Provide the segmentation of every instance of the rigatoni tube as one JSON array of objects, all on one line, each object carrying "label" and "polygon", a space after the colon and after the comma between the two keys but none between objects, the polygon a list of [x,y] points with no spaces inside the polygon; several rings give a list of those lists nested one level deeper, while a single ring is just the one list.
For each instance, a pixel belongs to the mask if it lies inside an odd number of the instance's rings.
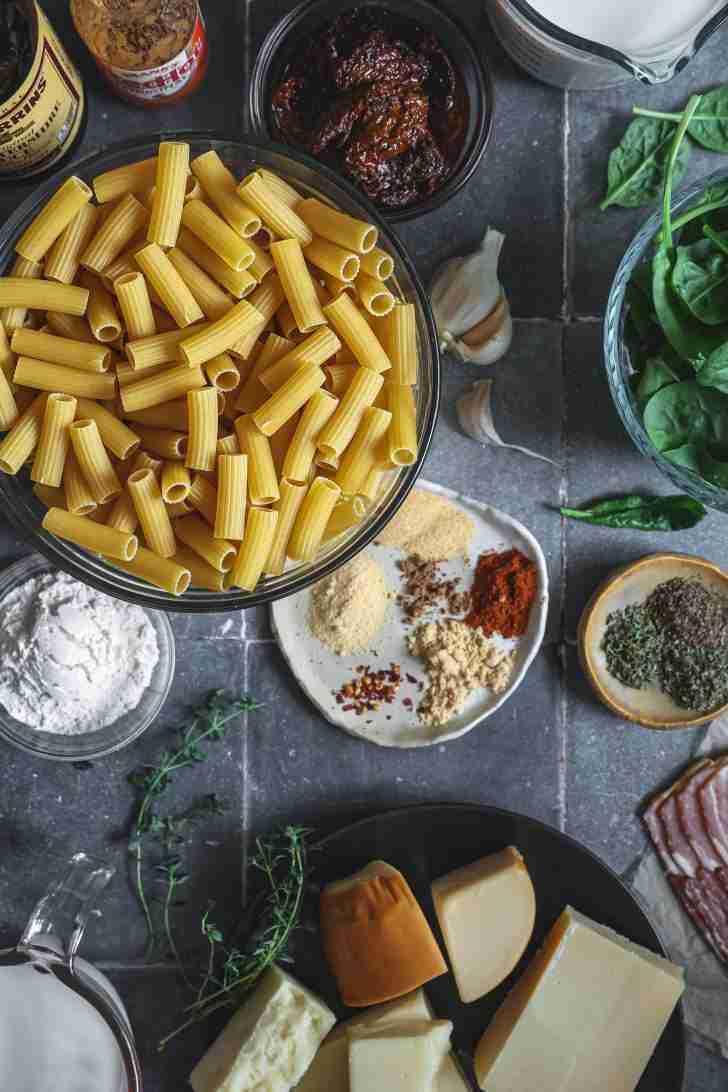
[{"label": "rigatoni tube", "polygon": [[154,193],[147,237],[149,241],[163,247],[172,247],[176,245],[184,204],[187,180],[189,175],[189,145],[181,142],[163,142],[159,144]]},{"label": "rigatoni tube", "polygon": [[121,484],[103,444],[96,421],[89,419],[82,419],[74,422],[69,428],[71,442],[79,466],[97,504],[102,505],[118,496],[122,489]]},{"label": "rigatoni tube", "polygon": [[293,482],[284,478],[280,484],[280,499],[274,509],[279,513],[272,545],[264,570],[267,575],[277,576],[284,572],[287,554],[287,547],[292,530],[301,505],[308,491],[307,485]]},{"label": "rigatoni tube", "polygon": [[191,368],[183,364],[165,370],[146,379],[142,378],[137,382],[122,387],[120,393],[121,401],[125,412],[132,412],[156,406],[176,399],[195,389],[202,389],[206,385],[204,375],[199,367]]},{"label": "rigatoni tube", "polygon": [[269,440],[257,427],[251,416],[241,416],[234,421],[241,452],[248,455],[248,491],[251,504],[262,505],[271,504],[279,499],[278,481]]},{"label": "rigatoni tube", "polygon": [[66,507],[69,512],[82,516],[90,515],[98,507],[90,488],[84,477],[72,448],[68,450],[63,477],[63,486],[66,502]]},{"label": "rigatoni tube", "polygon": [[316,442],[321,431],[337,409],[339,400],[324,390],[317,390],[311,397],[299,420],[282,462],[281,477],[295,483],[303,483],[307,482],[316,451]]},{"label": "rigatoni tube", "polygon": [[33,453],[40,438],[43,416],[48,395],[44,393],[37,396],[15,423],[0,443],[0,471],[12,475],[16,474]]},{"label": "rigatoni tube", "polygon": [[377,459],[377,449],[388,429],[391,422],[391,415],[388,411],[370,406],[364,413],[354,438],[342,456],[335,479],[342,492],[348,495],[357,493]]},{"label": "rigatoni tube", "polygon": [[230,542],[217,538],[213,535],[212,530],[198,515],[192,515],[181,518],[175,522],[176,533],[179,540],[189,547],[215,569],[222,572],[229,572],[234,563],[235,555],[235,548]]},{"label": "rigatoni tube", "polygon": [[68,426],[73,422],[77,406],[76,399],[68,395],[53,393],[48,396],[42,423],[41,432],[30,477],[32,481],[55,488],[60,487],[70,441]]},{"label": "rigatoni tube", "polygon": [[113,286],[126,326],[127,337],[132,340],[154,335],[156,331],[156,323],[145,278],[142,273],[137,272],[123,275],[115,280]]},{"label": "rigatoni tube", "polygon": [[304,364],[280,387],[252,415],[254,422],[264,435],[271,436],[279,429],[305,405],[316,390],[323,386],[325,375],[321,368]]},{"label": "rigatoni tube", "polygon": [[298,328],[302,333],[308,333],[316,327],[327,323],[318,298],[313,280],[307,266],[301,246],[295,239],[285,239],[271,244],[270,251],[287,300],[290,306]]},{"label": "rigatoni tube", "polygon": [[383,385],[383,377],[370,369],[358,367],[348,388],[345,392],[334,415],[318,437],[317,447],[322,457],[323,465],[334,465],[354,436],[366,409],[373,404]]},{"label": "rigatoni tube", "polygon": [[366,319],[358,309],[348,294],[344,293],[324,306],[323,310],[326,318],[344,343],[348,347],[359,364],[377,372],[383,372],[390,369],[391,363],[384,349]]},{"label": "rigatoni tube", "polygon": [[217,434],[218,428],[217,393],[214,387],[206,387],[199,390],[192,391],[187,394],[187,402],[189,425],[189,438],[185,461],[186,468],[208,471],[215,469],[217,454]]},{"label": "rigatoni tube", "polygon": [[23,257],[31,261],[40,262],[56,240],[74,218],[81,207],[90,202],[92,192],[88,185],[76,176],[72,176],[57,190],[15,244],[16,251]]},{"label": "rigatoni tube", "polygon": [[245,518],[247,498],[247,469],[248,457],[244,453],[234,455],[219,455],[217,464],[218,472],[216,516],[214,527],[214,537],[236,541],[241,541],[245,533]]},{"label": "rigatoni tube", "polygon": [[138,548],[138,540],[135,535],[117,530],[96,522],[86,517],[56,508],[48,509],[42,523],[44,529],[62,539],[106,557],[130,562],[136,555]]},{"label": "rigatoni tube", "polygon": [[238,552],[232,572],[231,579],[232,585],[248,591],[254,590],[265,568],[272,546],[279,516],[277,511],[269,509],[251,507],[248,513],[245,537]]},{"label": "rigatoni tube", "polygon": [[175,534],[163,500],[159,484],[152,469],[142,469],[131,474],[127,481],[127,487],[135,509],[147,544],[152,551],[161,557],[169,558],[174,555],[176,548]]},{"label": "rigatoni tube", "polygon": [[145,581],[175,596],[183,595],[191,585],[191,573],[189,569],[180,563],[177,557],[169,559],[160,557],[152,551],[139,545],[137,553],[132,561],[113,560],[113,564],[128,574]]},{"label": "rigatoni tube", "polygon": [[341,495],[340,487],[328,478],[316,477],[311,484],[297,515],[287,549],[288,556],[294,560],[309,561],[315,557],[322,541],[325,530],[334,508]]},{"label": "rigatoni tube", "polygon": [[412,386],[387,383],[386,387],[388,408],[392,416],[391,424],[387,435],[389,460],[396,466],[410,465],[416,461],[418,446],[416,420],[416,407]]},{"label": "rigatoni tube", "polygon": [[246,270],[254,261],[254,253],[245,240],[239,235],[219,216],[200,200],[192,200],[185,205],[181,220],[187,228],[202,241],[226,264],[235,271]]},{"label": "rigatoni tube", "polygon": [[186,327],[204,318],[203,313],[189,289],[165,253],[158,244],[152,242],[137,252],[135,256],[137,262],[152,288],[156,291],[162,303],[179,327]]}]

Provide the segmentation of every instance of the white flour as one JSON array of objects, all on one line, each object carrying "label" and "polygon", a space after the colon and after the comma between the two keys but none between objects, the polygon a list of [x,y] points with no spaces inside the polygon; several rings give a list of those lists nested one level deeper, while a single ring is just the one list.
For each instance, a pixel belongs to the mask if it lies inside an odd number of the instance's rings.
[{"label": "white flour", "polygon": [[142,608],[117,601],[61,573],[47,573],[33,577],[9,594],[0,605],[0,703],[13,718],[39,730],[68,736],[103,729],[137,706],[149,684],[160,656],[155,631]]}]

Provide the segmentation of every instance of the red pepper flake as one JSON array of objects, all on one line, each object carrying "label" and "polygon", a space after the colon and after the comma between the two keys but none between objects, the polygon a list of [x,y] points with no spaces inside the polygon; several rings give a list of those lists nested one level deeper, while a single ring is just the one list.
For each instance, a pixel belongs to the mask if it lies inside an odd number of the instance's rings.
[{"label": "red pepper flake", "polygon": [[[391,661],[388,669],[373,670],[369,665],[359,665],[355,670],[357,676],[342,685],[334,695],[337,704],[342,705],[342,712],[354,711],[358,717],[365,712],[374,712],[378,710],[381,703],[392,704],[401,684],[401,666]],[[345,700],[348,704],[342,704]]]}]

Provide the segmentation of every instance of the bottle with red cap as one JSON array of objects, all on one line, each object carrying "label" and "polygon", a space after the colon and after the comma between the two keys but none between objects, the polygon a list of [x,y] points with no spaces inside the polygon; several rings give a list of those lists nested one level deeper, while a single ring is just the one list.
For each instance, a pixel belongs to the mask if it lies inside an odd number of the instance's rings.
[{"label": "bottle with red cap", "polygon": [[151,107],[173,103],[185,97],[198,87],[206,71],[208,58],[208,45],[205,26],[198,0],[71,0],[70,7],[76,28],[106,79],[119,95],[136,104]]}]

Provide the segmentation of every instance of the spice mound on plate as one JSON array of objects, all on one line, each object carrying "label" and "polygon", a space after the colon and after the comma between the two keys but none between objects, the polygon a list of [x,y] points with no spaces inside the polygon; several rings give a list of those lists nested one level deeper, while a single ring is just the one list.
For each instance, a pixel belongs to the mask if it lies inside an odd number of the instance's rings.
[{"label": "spice mound on plate", "polygon": [[473,520],[461,509],[445,498],[428,490],[413,489],[399,510],[375,540],[381,545],[400,549],[423,560],[446,560],[467,554],[475,529]]},{"label": "spice mound on plate", "polygon": [[461,581],[459,577],[447,578],[442,576],[437,562],[423,559],[417,556],[411,556],[396,563],[402,578],[402,591],[397,594],[397,602],[401,607],[406,621],[411,622],[415,620],[427,611],[439,606],[441,614],[447,612],[452,615],[463,614],[468,608],[471,601],[469,592],[460,588]]},{"label": "spice mound on plate", "polygon": [[328,648],[340,655],[367,648],[383,624],[388,603],[388,590],[382,569],[373,559],[364,555],[359,555],[314,586],[311,596],[310,627],[313,634]]},{"label": "spice mound on plate", "polygon": [[697,580],[676,577],[658,585],[643,603],[631,604],[608,615],[602,646],[609,673],[626,687],[642,690],[652,685],[667,694],[678,706],[699,713],[708,712],[728,702],[728,598]]},{"label": "spice mound on plate", "polygon": [[531,608],[538,590],[538,571],[535,563],[518,550],[514,548],[501,553],[485,553],[479,558],[472,587],[470,591],[472,605],[465,621],[470,627],[479,628],[486,637],[496,633],[507,638],[523,636],[528,626]]},{"label": "spice mound on plate", "polygon": [[105,728],[136,707],[150,684],[160,654],[155,631],[143,609],[112,599],[62,573],[44,573],[31,578],[8,594],[2,602],[3,625],[0,634],[0,703],[11,717],[37,730],[64,735],[75,735]]},{"label": "spice mound on plate", "polygon": [[456,619],[421,624],[407,640],[410,651],[424,660],[428,678],[428,685],[418,709],[418,716],[423,723],[436,727],[444,724],[462,710],[470,694],[476,689],[487,688],[496,695],[507,688],[513,670],[514,656],[477,631]]}]

